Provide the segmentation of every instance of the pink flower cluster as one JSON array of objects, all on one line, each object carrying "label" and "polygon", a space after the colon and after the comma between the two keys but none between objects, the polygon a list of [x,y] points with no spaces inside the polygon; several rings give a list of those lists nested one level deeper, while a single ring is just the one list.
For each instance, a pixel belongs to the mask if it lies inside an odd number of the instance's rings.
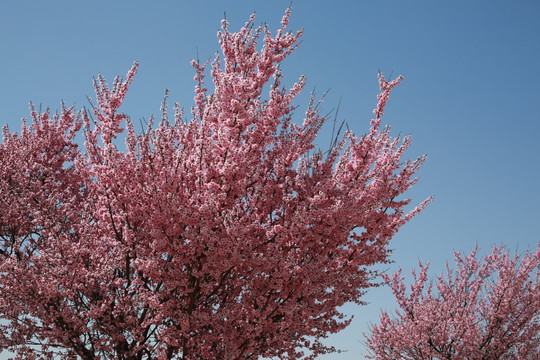
[{"label": "pink flower cluster", "polygon": [[[303,77],[290,89],[282,88],[279,64],[295,49],[301,34],[286,31],[290,14],[288,10],[275,37],[264,27],[253,27],[253,19],[237,33],[230,32],[226,21],[218,35],[223,53],[210,65],[214,91],[210,95],[204,83],[206,65],[194,61],[196,88],[192,118],[186,122],[178,104],[171,120],[164,100],[161,122],[137,134],[129,118],[118,110],[138,68],[136,63],[124,79],[116,79],[111,90],[101,75],[95,83],[97,103],[91,114],[64,108],[58,117],[32,111],[32,126],[24,125],[20,135],[5,129],[0,149],[0,311],[0,350],[16,351],[20,358],[67,359],[247,359],[276,356],[285,359],[311,358],[335,349],[324,346],[319,340],[346,327],[350,321],[338,310],[345,302],[361,303],[361,296],[371,286],[375,273],[370,266],[388,261],[388,242],[400,227],[427,203],[410,212],[404,210],[410,201],[399,197],[417,181],[413,176],[425,158],[402,162],[401,158],[410,141],[390,137],[389,128],[381,129],[380,120],[390,91],[401,79],[389,83],[381,76],[381,94],[370,132],[360,138],[348,132],[326,158],[320,151],[312,153],[313,142],[324,121],[312,100],[301,126],[292,122],[293,101],[305,85]],[[82,127],[85,138],[84,150],[78,147],[74,138]],[[115,139],[125,130],[125,151],[116,146]],[[262,35],[262,49],[256,47]],[[269,93],[262,95],[267,83]]]},{"label": "pink flower cluster", "polygon": [[447,273],[438,277],[436,283],[428,282],[427,274],[428,266],[420,264],[420,274],[412,272],[414,279],[408,295],[401,271],[385,278],[390,284],[399,306],[395,318],[383,311],[379,324],[372,327],[368,343],[371,353],[369,358],[378,360],[395,359],[457,359],[514,359],[531,360],[540,358],[540,245],[536,251],[526,253],[522,258],[510,256],[506,249],[496,247],[482,259],[478,259],[476,248],[467,258],[457,252],[455,258],[457,266],[455,270],[447,266]]}]

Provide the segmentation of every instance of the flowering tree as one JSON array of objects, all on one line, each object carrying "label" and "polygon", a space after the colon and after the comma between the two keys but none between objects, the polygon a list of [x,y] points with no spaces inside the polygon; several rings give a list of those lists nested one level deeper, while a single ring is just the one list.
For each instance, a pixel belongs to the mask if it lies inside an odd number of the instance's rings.
[{"label": "flowering tree", "polygon": [[417,276],[413,270],[414,281],[410,293],[406,295],[406,288],[400,270],[391,277],[384,275],[397,299],[400,310],[396,310],[397,318],[391,318],[386,311],[382,313],[380,324],[372,327],[368,343],[371,353],[369,358],[381,360],[388,359],[540,359],[540,245],[535,252],[526,253],[521,259],[517,256],[511,257],[504,248],[496,248],[481,261],[477,257],[477,248],[467,257],[463,257],[458,251],[455,255],[457,269],[453,270],[447,264],[447,273],[438,277],[435,292],[432,283],[427,281],[428,265],[420,265],[420,272]]},{"label": "flowering tree", "polygon": [[[218,35],[223,55],[216,58],[210,67],[214,88],[211,96],[204,85],[205,64],[192,62],[196,72],[195,103],[190,121],[184,121],[180,106],[174,106],[174,121],[170,120],[165,99],[161,121],[137,135],[129,118],[118,110],[138,68],[136,63],[124,79],[117,78],[111,88],[100,75],[95,83],[97,103],[90,113],[65,107],[57,116],[31,108],[32,124],[24,123],[20,135],[5,128],[0,157],[0,347],[17,353],[20,358],[99,359],[248,359],[277,356],[284,359],[310,358],[335,349],[323,346],[319,340],[346,327],[351,322],[336,309],[346,302],[358,303],[376,274],[369,266],[388,261],[388,241],[425,203],[407,213],[404,208],[410,201],[397,198],[417,181],[413,176],[425,158],[403,163],[401,159],[410,139],[390,138],[389,128],[381,128],[381,119],[389,94],[402,78],[389,82],[380,74],[381,92],[369,133],[359,138],[349,132],[326,156],[313,150],[313,142],[325,118],[318,114],[316,101],[312,99],[301,126],[292,122],[293,100],[303,88],[304,77],[288,90],[282,87],[279,65],[294,49],[302,32],[290,33],[286,29],[290,15],[288,10],[275,36],[265,27],[253,27],[253,18],[237,33],[231,33],[225,20]],[[75,139],[82,130],[86,145],[80,150]],[[125,130],[125,148],[117,146],[118,136]],[[310,349],[309,357],[300,350]],[[262,49],[256,44],[263,37]]]}]

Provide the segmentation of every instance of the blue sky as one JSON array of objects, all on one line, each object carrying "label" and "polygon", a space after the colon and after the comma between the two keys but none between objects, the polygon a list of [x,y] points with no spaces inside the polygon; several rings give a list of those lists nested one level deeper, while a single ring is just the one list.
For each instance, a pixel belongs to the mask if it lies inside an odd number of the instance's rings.
[{"label": "blue sky", "polygon": [[[361,134],[367,131],[378,91],[377,72],[379,68],[386,74],[403,74],[406,80],[393,92],[383,123],[391,124],[394,133],[411,134],[413,143],[407,155],[412,158],[425,153],[429,158],[419,174],[420,182],[409,194],[417,204],[431,194],[436,200],[401,230],[392,242],[394,264],[389,267],[390,272],[401,266],[408,271],[419,259],[432,262],[432,275],[438,274],[454,250],[470,251],[476,242],[486,252],[493,245],[504,244],[520,253],[540,242],[540,89],[540,3],[536,1],[320,1],[294,0],[290,30],[304,29],[303,43],[282,68],[289,85],[303,73],[308,77],[307,90],[315,88],[319,94],[330,88],[324,104],[324,110],[333,110],[342,96],[339,120],[345,119],[354,132]],[[58,109],[61,101],[81,107],[87,105],[86,96],[93,96],[92,79],[100,72],[110,80],[116,75],[125,75],[134,60],[140,61],[139,71],[123,108],[134,120],[158,114],[165,88],[171,89],[170,98],[189,110],[193,96],[193,71],[188,62],[198,54],[201,59],[211,59],[218,49],[216,34],[225,11],[232,29],[238,30],[255,10],[258,22],[267,22],[275,30],[290,0],[248,1],[13,1],[0,3],[0,126],[8,124],[12,131],[20,129],[20,118],[28,115],[28,101]],[[366,297],[370,304],[362,307],[346,306],[345,311],[356,316],[346,331],[329,338],[328,342],[349,351],[324,358],[340,360],[363,359],[363,335],[369,323],[377,320],[380,308],[392,309],[394,305],[389,288],[371,290]],[[317,140],[319,147],[327,148],[332,126],[326,126]],[[307,92],[295,103],[301,107],[307,106]]]}]

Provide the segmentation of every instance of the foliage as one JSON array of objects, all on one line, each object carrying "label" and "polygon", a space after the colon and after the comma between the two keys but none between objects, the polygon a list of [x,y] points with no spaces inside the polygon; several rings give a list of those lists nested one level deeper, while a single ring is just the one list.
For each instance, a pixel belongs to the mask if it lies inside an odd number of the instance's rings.
[{"label": "foliage", "polygon": [[447,264],[447,274],[439,276],[433,290],[433,283],[427,281],[428,264],[420,266],[420,271],[418,275],[413,271],[414,282],[411,286],[410,294],[406,294],[406,287],[400,270],[391,277],[386,275],[399,306],[394,319],[383,311],[379,325],[372,326],[372,333],[368,340],[372,359],[535,359],[540,358],[540,289],[539,285],[540,247],[534,252],[527,252],[522,258],[509,256],[507,249],[495,247],[482,261],[477,258],[477,248],[467,258],[456,252],[455,257],[457,268],[452,270]]},{"label": "foliage", "polygon": [[[96,105],[91,112],[65,108],[57,115],[31,109],[32,121],[17,134],[5,129],[0,151],[0,307],[0,349],[15,350],[20,358],[95,359],[251,359],[275,356],[285,359],[303,358],[302,348],[314,355],[335,350],[324,346],[319,340],[346,327],[350,323],[337,308],[347,302],[361,303],[361,296],[373,283],[372,265],[387,262],[389,240],[425,203],[408,213],[404,210],[410,201],[397,198],[417,181],[413,176],[425,158],[400,162],[410,139],[391,138],[389,128],[381,128],[381,119],[389,94],[402,78],[389,82],[380,74],[381,93],[369,133],[359,138],[348,131],[325,158],[320,150],[311,154],[314,139],[325,119],[317,110],[318,104],[312,97],[302,125],[292,123],[293,100],[305,86],[303,77],[288,90],[282,87],[279,64],[295,49],[302,32],[291,33],[286,30],[290,15],[288,10],[275,36],[265,27],[253,27],[253,18],[238,33],[231,33],[225,20],[218,35],[223,55],[215,58],[211,68],[214,91],[210,95],[204,84],[206,64],[192,62],[196,72],[195,103],[188,122],[177,104],[171,121],[165,99],[161,121],[138,134],[128,116],[118,111],[137,71],[136,63],[124,79],[116,79],[111,89],[102,76],[95,81]],[[81,150],[75,137],[83,131],[85,142]],[[124,130],[125,148],[116,144]],[[256,44],[262,36],[264,44],[259,51]]]}]

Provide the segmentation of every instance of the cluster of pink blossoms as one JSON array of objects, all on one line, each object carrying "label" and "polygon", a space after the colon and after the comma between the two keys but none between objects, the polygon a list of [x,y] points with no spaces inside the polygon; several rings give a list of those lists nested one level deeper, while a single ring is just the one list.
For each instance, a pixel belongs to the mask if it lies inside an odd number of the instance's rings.
[{"label": "cluster of pink blossoms", "polygon": [[428,264],[420,266],[419,275],[412,271],[414,281],[408,293],[400,270],[391,277],[384,274],[385,281],[389,282],[398,304],[395,318],[383,311],[379,324],[372,327],[368,342],[371,353],[368,358],[379,360],[402,359],[418,360],[439,359],[459,360],[464,359],[502,359],[531,360],[540,359],[540,244],[535,251],[525,253],[521,258],[516,255],[512,257],[506,249],[496,247],[482,259],[478,259],[477,248],[466,258],[459,252],[455,252],[456,268],[452,269],[448,264],[446,273],[439,276],[434,286],[427,276]]},{"label": "cluster of pink blossoms", "polygon": [[[359,138],[349,132],[326,157],[319,150],[311,154],[314,140],[325,119],[319,115],[313,99],[300,126],[292,122],[293,101],[305,85],[303,78],[290,89],[282,88],[279,64],[296,48],[301,32],[294,34],[285,30],[291,13],[287,12],[276,35],[250,21],[238,33],[231,33],[225,21],[218,35],[222,53],[212,64],[213,94],[204,87],[205,65],[193,62],[196,71],[195,104],[188,122],[177,104],[173,121],[169,118],[165,101],[161,122],[137,134],[129,118],[119,110],[138,67],[136,63],[123,81],[117,78],[111,89],[101,76],[96,83],[96,105],[91,114],[64,107],[58,116],[32,111],[32,123],[24,126],[19,134],[5,130],[0,149],[0,292],[0,350],[16,351],[19,358],[68,359],[250,359],[275,356],[284,359],[312,358],[335,349],[325,347],[319,340],[346,327],[350,321],[337,309],[346,302],[361,303],[361,296],[373,283],[372,265],[388,261],[388,241],[424,203],[410,213],[404,209],[410,202],[399,197],[417,181],[413,176],[425,158],[401,162],[410,139],[391,138],[388,128],[381,128],[381,116],[390,91],[400,80],[389,82],[380,76],[381,95],[369,133]],[[84,149],[78,148],[75,138],[82,128],[85,139]],[[115,145],[124,129],[125,151]],[[262,36],[264,44],[259,51],[256,45]]]}]

